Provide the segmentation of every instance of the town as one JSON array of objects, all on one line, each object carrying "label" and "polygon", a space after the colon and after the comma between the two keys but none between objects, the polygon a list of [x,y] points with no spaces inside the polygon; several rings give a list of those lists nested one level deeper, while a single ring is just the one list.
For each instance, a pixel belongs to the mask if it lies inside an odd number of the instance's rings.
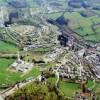
[{"label": "town", "polygon": [[[31,91],[27,97],[27,93],[23,95],[21,90],[26,89],[28,92],[28,86],[34,85],[38,87],[43,87],[49,91],[49,89],[54,93],[55,97],[52,95],[50,100],[100,100],[100,13],[99,15],[100,7],[100,1],[98,0],[56,0],[14,0],[6,0],[5,2],[1,0],[0,3],[0,100],[15,100],[26,100],[25,97],[28,100],[47,100],[44,95],[39,96],[41,97],[40,99],[37,92],[37,97],[33,95],[33,99],[30,95]],[[42,92],[47,90],[43,90],[40,94],[44,94]],[[35,91],[37,90],[32,90]]]}]

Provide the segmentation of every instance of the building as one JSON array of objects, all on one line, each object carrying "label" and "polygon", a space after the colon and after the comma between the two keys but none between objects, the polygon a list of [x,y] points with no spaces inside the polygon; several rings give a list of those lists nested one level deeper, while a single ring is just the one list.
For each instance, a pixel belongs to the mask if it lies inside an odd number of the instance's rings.
[{"label": "building", "polygon": [[66,47],[66,46],[68,42],[68,37],[66,37],[63,35],[59,35],[58,38],[59,43],[60,41],[60,45]]},{"label": "building", "polygon": [[18,51],[18,57],[16,61],[11,65],[11,68],[15,69],[17,71],[23,72],[24,73],[32,69],[33,67],[33,63],[31,63],[24,61],[20,59],[20,55]]},{"label": "building", "polygon": [[90,67],[92,71],[99,80],[100,78],[100,55],[94,54],[88,54],[90,55],[86,56],[86,58],[90,64]]}]

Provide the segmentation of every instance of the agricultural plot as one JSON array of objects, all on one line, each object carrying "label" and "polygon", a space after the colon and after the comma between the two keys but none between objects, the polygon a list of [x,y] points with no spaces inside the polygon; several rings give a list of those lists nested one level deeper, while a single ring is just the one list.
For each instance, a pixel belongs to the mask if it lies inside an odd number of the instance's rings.
[{"label": "agricultural plot", "polygon": [[10,65],[14,62],[14,59],[10,59],[0,58],[0,84],[8,84],[17,83],[15,82],[20,81],[30,77],[35,77],[39,75],[40,73],[40,72],[38,68],[34,68],[30,71],[25,74],[25,75],[20,72],[17,72],[9,70]]},{"label": "agricultural plot", "polygon": [[67,13],[65,14],[65,18],[67,18],[71,20],[72,24],[70,24],[70,28],[74,31],[76,32],[86,40],[94,41],[99,42],[100,40],[100,34],[98,33],[97,35],[96,32],[93,31],[92,26],[94,24],[100,23],[100,18],[96,16],[90,17],[82,17],[79,13],[75,12],[73,13]]},{"label": "agricultural plot", "polygon": [[9,53],[16,53],[18,50],[19,49],[15,46],[9,43],[3,42],[5,41],[0,41],[0,52]]},{"label": "agricultural plot", "polygon": [[38,76],[39,74],[40,76],[40,73],[39,68],[34,68],[28,73],[27,73],[23,76],[21,77],[24,79],[31,77],[35,77],[34,78]]},{"label": "agricultural plot", "polygon": [[[70,23],[70,28],[74,31],[78,33],[79,35],[84,37],[85,38],[84,36],[86,35],[86,38],[87,36],[89,40],[92,40],[94,41],[97,36],[95,36],[96,35],[93,31],[92,28],[93,22],[92,22],[93,20],[95,24],[100,22],[100,18],[95,16],[91,17],[82,17],[79,13],[75,12],[73,13],[67,13],[65,14],[65,18],[71,19],[69,20],[73,23],[71,25]],[[94,34],[94,36],[95,37],[91,39],[91,35]],[[99,39],[98,40],[99,42]]]},{"label": "agricultural plot", "polygon": [[[59,87],[62,93],[67,96],[70,97],[72,97],[73,96],[75,92],[79,90],[80,91],[81,90],[79,86],[79,84],[71,83],[63,81],[60,81],[59,83]],[[57,78],[49,78],[48,81],[49,82],[53,85],[55,85]]]},{"label": "agricultural plot", "polygon": [[76,91],[80,91],[79,85],[78,84],[63,82],[65,81],[61,81],[60,86],[62,93],[63,93],[67,96],[72,97],[75,93]]},{"label": "agricultural plot", "polygon": [[18,72],[14,73],[16,72],[10,72],[8,69],[10,65],[11,65],[14,60],[12,59],[10,59],[0,58],[0,84],[9,84],[17,81],[20,80],[20,75],[22,75]]},{"label": "agricultural plot", "polygon": [[[97,42],[99,42],[100,40],[100,28],[97,27],[95,31],[92,29],[92,27],[95,23],[96,24],[100,23],[100,17],[96,16],[86,17],[81,16],[80,13],[76,12],[71,12],[73,13],[68,12],[67,11],[64,15],[65,18],[70,20],[69,25],[69,26],[73,31],[77,32],[78,35],[82,37],[86,40]],[[62,12],[58,13],[48,14],[48,18],[55,19],[56,19],[62,15]],[[96,34],[97,33],[99,34]]]}]

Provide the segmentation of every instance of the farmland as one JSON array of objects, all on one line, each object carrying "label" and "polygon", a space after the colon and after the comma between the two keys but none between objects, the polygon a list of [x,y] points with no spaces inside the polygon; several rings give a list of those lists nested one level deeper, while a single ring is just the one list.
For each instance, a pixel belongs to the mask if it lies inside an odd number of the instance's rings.
[{"label": "farmland", "polygon": [[[93,24],[97,24],[100,23],[100,17],[96,16],[86,17],[81,16],[80,13],[76,12],[71,12],[73,13],[67,12],[64,14],[65,19],[69,19],[70,20],[69,25],[69,26],[73,31],[77,32],[77,34],[86,40],[92,41],[95,42],[99,42],[100,40],[100,33],[99,35],[100,31],[100,26],[97,27],[94,33],[93,29],[92,31],[92,26]],[[48,14],[48,18],[55,19],[56,19],[62,15],[61,11],[60,13],[58,13]]]},{"label": "farmland", "polygon": [[0,84],[9,84],[16,83],[16,81],[19,81],[25,79],[29,77],[35,77],[39,75],[40,73],[39,69],[37,68],[33,68],[30,72],[26,73],[23,77],[23,74],[20,72],[15,72],[8,70],[10,66],[14,61],[14,59],[10,59],[0,58]]},{"label": "farmland", "polygon": [[[20,0],[8,0],[4,5],[2,4],[4,0],[0,0],[1,10],[5,9],[9,9],[7,15],[2,12],[1,13],[2,16],[0,24],[1,25],[0,30],[0,91],[7,89],[7,91],[1,94],[0,97],[5,97],[16,96],[18,92],[24,93],[25,99],[33,95],[34,98],[40,98],[35,100],[42,100],[41,97],[42,95],[46,95],[46,93],[50,92],[50,97],[52,98],[54,94],[51,93],[56,93],[57,97],[61,100],[67,100],[68,97],[74,100],[78,100],[79,98],[86,99],[95,97],[99,98],[100,92],[100,69],[99,71],[100,63],[100,43],[99,45],[100,39],[100,11],[99,13],[100,8],[91,2],[91,6],[88,0],[47,0]],[[32,94],[26,95],[30,92],[34,93]],[[34,89],[37,89],[35,94]],[[40,88],[42,89],[39,93]],[[61,99],[64,97],[66,99]],[[10,98],[6,100],[11,100]],[[58,100],[57,98],[53,100]]]},{"label": "farmland", "polygon": [[18,72],[19,73],[14,73],[7,70],[10,65],[10,64],[15,60],[11,59],[0,58],[0,84],[6,84],[16,82],[18,80],[20,80],[20,73]]},{"label": "farmland", "polygon": [[18,50],[19,49],[15,46],[9,43],[5,43],[7,42],[0,41],[0,52],[12,53],[16,53]]}]

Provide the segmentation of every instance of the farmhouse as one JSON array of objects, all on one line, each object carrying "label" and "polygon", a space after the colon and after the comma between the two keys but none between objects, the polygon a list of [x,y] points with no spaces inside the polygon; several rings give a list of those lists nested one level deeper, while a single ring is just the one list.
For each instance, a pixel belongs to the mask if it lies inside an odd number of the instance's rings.
[{"label": "farmhouse", "polygon": [[33,65],[33,63],[29,63],[24,61],[20,59],[19,53],[18,52],[18,57],[16,61],[11,65],[11,68],[15,69],[16,71],[20,71],[24,73],[32,69]]}]

